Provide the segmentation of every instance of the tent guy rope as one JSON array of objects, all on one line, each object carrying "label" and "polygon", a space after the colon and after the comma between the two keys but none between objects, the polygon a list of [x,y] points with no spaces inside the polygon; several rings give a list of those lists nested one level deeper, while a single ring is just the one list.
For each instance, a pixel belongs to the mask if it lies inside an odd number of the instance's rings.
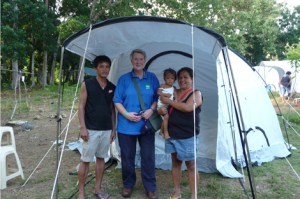
[{"label": "tent guy rope", "polygon": [[282,118],[285,122],[285,124],[286,122],[289,126],[295,133],[296,134],[300,137],[300,134],[296,131],[295,127],[294,129],[293,127],[289,122],[283,115]]},{"label": "tent guy rope", "polygon": [[198,187],[198,182],[197,178],[198,174],[197,163],[197,158],[196,141],[196,105],[195,92],[194,94],[195,88],[195,61],[194,44],[194,24],[191,24],[191,32],[192,46],[191,44],[192,50],[192,59],[193,77],[193,97],[193,109],[194,131],[194,158],[195,166],[194,171],[195,175],[194,177],[195,183],[194,181],[195,191],[195,195],[196,199],[197,199]]},{"label": "tent guy rope", "polygon": [[[55,177],[55,178],[51,195],[51,199],[52,199],[55,191],[56,183],[57,185],[58,176],[60,169],[60,167],[62,159],[65,146],[66,140],[68,133],[69,127],[71,120],[71,116],[73,112],[75,101],[77,99],[76,94],[77,94],[80,81],[81,74],[83,70],[84,62],[84,61],[81,63],[80,72],[78,76],[78,79],[75,92],[74,97],[72,104],[72,108],[71,108],[69,120],[67,125],[66,126],[67,128],[63,142],[62,149],[62,154],[61,152],[60,158],[58,162],[57,171]],[[92,25],[90,25],[88,37],[86,42],[85,49],[83,57],[84,60],[85,58],[87,49],[89,42],[91,32],[92,28]]]},{"label": "tent guy rope", "polygon": [[[49,153],[51,150],[55,145],[55,144],[59,144],[55,142],[54,141],[48,150],[37,165],[27,179],[23,184],[22,187],[24,187],[30,179],[31,177],[35,172],[40,165]],[[79,111],[76,111],[73,115],[71,120],[73,120],[73,119],[77,113]],[[62,131],[60,135],[62,135],[66,129],[66,125],[65,127]]]},{"label": "tent guy rope", "polygon": [[291,164],[285,156],[285,158],[286,160],[289,165],[297,177],[300,182],[300,177]]}]

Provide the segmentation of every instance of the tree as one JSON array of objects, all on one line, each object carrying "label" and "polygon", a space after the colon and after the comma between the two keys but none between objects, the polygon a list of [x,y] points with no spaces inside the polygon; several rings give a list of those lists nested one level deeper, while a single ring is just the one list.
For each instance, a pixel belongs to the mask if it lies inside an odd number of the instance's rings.
[{"label": "tree", "polygon": [[289,61],[290,60],[292,64],[293,68],[294,66],[297,72],[299,70],[297,70],[300,66],[300,43],[296,44],[293,44],[295,45],[289,46],[288,45],[287,50],[286,54]]},{"label": "tree", "polygon": [[285,6],[283,6],[281,12],[281,16],[279,20],[278,20],[280,31],[278,34],[276,42],[276,55],[277,53],[279,59],[283,59],[286,58],[285,49],[287,45],[291,45],[296,44],[299,42],[300,28],[300,6],[295,7],[293,11],[292,11]]},{"label": "tree", "polygon": [[[282,16],[278,22],[280,10],[275,0],[254,0],[250,1],[242,0],[231,0],[223,1],[215,0],[211,1],[205,0],[201,1],[197,0],[191,0],[187,1],[181,0],[112,0],[60,0],[61,6],[57,8],[56,0],[3,0],[1,5],[2,13],[2,19],[1,23],[2,31],[1,46],[2,54],[1,58],[3,63],[9,67],[13,66],[15,71],[21,69],[30,71],[32,74],[32,85],[34,85],[35,79],[34,74],[45,75],[38,77],[39,83],[45,85],[49,80],[52,84],[54,80],[54,72],[57,65],[56,58],[58,50],[58,39],[64,40],[69,36],[93,23],[116,17],[125,16],[144,15],[168,17],[186,21],[212,29],[224,36],[229,46],[245,56],[252,64],[256,64],[263,60],[267,59],[268,55],[276,54],[281,58],[285,57],[284,51],[287,44],[291,45],[299,42],[300,29],[299,22],[300,5],[292,12],[286,9],[282,5]],[[78,63],[76,56],[69,56],[69,61],[73,66],[67,66],[74,68],[74,63]]]},{"label": "tree", "polygon": [[[75,0],[62,0],[62,6],[60,9],[60,13],[62,18],[66,19],[59,27],[60,36],[63,40],[72,34],[91,24],[104,20],[111,18],[122,16],[128,16],[135,15],[138,11],[144,4],[142,0],[129,1],[127,0],[118,0],[114,1],[108,0],[101,1],[91,0],[83,0],[79,1]],[[80,57],[78,66],[77,75],[78,77],[82,64],[86,61],[81,58]],[[73,61],[69,60],[69,64],[77,61],[72,60]],[[80,79],[83,80],[83,74],[82,72]],[[74,56],[69,56],[69,59],[72,59],[70,58]],[[73,68],[73,66],[69,66],[69,68]]]},{"label": "tree", "polygon": [[11,88],[13,89],[17,87],[19,68],[19,61],[24,62],[25,52],[26,48],[28,47],[28,43],[26,41],[25,31],[20,28],[19,20],[20,16],[19,1],[6,1],[8,0],[2,2],[1,6],[2,14],[2,19],[1,23],[2,29],[1,48],[2,54],[2,62],[6,62],[12,64],[12,75]]},{"label": "tree", "polygon": [[246,57],[251,63],[256,64],[263,60],[265,60],[269,53],[275,53],[275,46],[276,36],[279,31],[277,24],[277,18],[279,15],[279,8],[275,1],[276,0],[254,0],[250,1],[242,0],[234,0],[220,1],[216,0],[210,1],[205,1],[193,0],[187,1],[171,0],[167,1],[163,0],[156,0],[158,13],[160,15],[183,20],[209,28],[223,35],[227,41],[228,45]]},{"label": "tree", "polygon": [[[30,70],[28,66],[29,64],[28,60],[31,60],[34,64],[35,55],[39,56],[43,49],[42,41],[46,40],[46,48],[51,51],[56,41],[52,42],[56,32],[56,17],[52,11],[48,11],[43,3],[39,1],[35,2],[28,0],[20,0],[10,1],[6,0],[1,4],[2,12],[2,43],[1,47],[2,51],[2,62],[13,64],[13,72],[17,73],[19,66],[16,70],[16,63],[21,64],[21,70]],[[32,81],[35,79],[32,76]],[[12,81],[12,85],[15,81],[15,80]]]}]

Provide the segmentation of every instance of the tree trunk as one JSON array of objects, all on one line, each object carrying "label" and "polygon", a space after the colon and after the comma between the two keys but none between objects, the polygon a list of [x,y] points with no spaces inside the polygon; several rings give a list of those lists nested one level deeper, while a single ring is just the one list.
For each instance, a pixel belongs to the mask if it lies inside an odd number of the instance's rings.
[{"label": "tree trunk", "polygon": [[[5,61],[4,60],[0,66],[1,70],[1,77],[0,75],[1,84],[3,82],[7,82],[7,65]],[[2,59],[5,60],[5,58]]]},{"label": "tree trunk", "polygon": [[18,78],[18,60],[12,60],[12,80],[11,87],[12,89],[16,89],[18,85],[17,86]]},{"label": "tree trunk", "polygon": [[46,50],[44,51],[43,62],[42,77],[42,85],[44,88],[47,84],[47,52]]},{"label": "tree trunk", "polygon": [[57,43],[57,51],[53,54],[53,58],[51,67],[50,80],[50,85],[53,85],[54,84],[55,74],[55,69],[57,56],[57,52],[60,44],[60,36],[58,36]]},{"label": "tree trunk", "polygon": [[52,85],[54,84],[55,74],[55,70],[56,62],[57,54],[56,51],[53,55],[53,58],[51,66],[50,75],[50,79],[49,84]]},{"label": "tree trunk", "polygon": [[34,87],[35,85],[35,79],[34,66],[35,62],[34,57],[35,59],[34,53],[35,53],[33,50],[31,57],[31,80],[32,82],[31,87]]},{"label": "tree trunk", "polygon": [[[47,84],[47,64],[48,54],[46,53],[49,53],[45,50],[44,49],[43,57],[43,61],[42,76],[42,85],[44,88]],[[48,9],[48,0],[44,0],[45,5]],[[44,43],[44,48],[45,46],[45,41]]]},{"label": "tree trunk", "polygon": [[42,67],[43,66],[39,65],[37,66],[38,70],[37,74],[36,74],[38,82],[38,85],[43,85],[43,78],[42,71]]}]

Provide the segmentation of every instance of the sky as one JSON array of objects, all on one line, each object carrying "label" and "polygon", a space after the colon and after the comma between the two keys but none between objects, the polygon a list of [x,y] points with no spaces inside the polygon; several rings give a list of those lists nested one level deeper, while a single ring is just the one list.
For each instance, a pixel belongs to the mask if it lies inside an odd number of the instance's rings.
[{"label": "sky", "polygon": [[289,8],[292,8],[296,6],[300,5],[300,0],[277,0],[278,3],[284,2],[287,3],[287,4]]}]

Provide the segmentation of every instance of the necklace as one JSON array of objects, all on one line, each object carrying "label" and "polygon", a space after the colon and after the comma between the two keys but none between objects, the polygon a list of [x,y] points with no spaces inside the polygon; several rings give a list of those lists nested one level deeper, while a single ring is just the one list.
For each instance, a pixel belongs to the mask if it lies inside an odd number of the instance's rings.
[{"label": "necklace", "polygon": [[102,81],[99,79],[97,79],[98,82],[101,88],[104,89],[106,87],[107,83],[107,81],[106,80]]}]

